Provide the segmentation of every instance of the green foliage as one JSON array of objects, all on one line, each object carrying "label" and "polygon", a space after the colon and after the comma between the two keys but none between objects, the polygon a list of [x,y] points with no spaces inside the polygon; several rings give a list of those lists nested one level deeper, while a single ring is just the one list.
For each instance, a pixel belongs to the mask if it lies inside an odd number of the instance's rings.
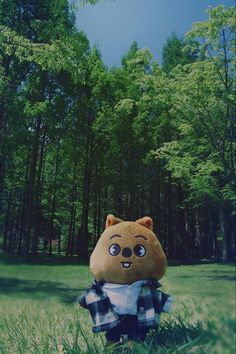
[{"label": "green foliage", "polygon": [[[208,51],[208,55],[204,61],[199,61],[184,66],[180,65],[173,70],[172,77],[169,82],[169,98],[172,103],[171,114],[175,117],[174,124],[178,132],[178,139],[165,144],[158,150],[158,156],[167,158],[167,168],[172,172],[174,177],[182,180],[188,187],[193,200],[204,200],[204,196],[220,201],[225,199],[225,185],[222,186],[223,175],[227,176],[226,169],[230,171],[226,180],[228,180],[227,189],[231,187],[231,193],[235,195],[233,180],[235,172],[231,156],[234,148],[232,138],[234,127],[233,109],[234,105],[232,98],[233,91],[233,79],[230,64],[232,60],[233,51],[232,34],[234,30],[232,19],[234,12],[234,8],[228,9],[221,6],[214,9],[209,10],[209,21],[194,24],[192,31],[188,33],[187,37],[196,40],[199,36],[203,42],[198,45]],[[222,61],[222,52],[227,49],[227,56]]]},{"label": "green foliage", "polygon": [[129,50],[127,54],[124,56],[123,56],[122,60],[122,64],[123,66],[127,66],[129,60],[132,60],[135,56],[139,48],[138,49],[138,45],[136,41],[134,41],[131,45]]},{"label": "green foliage", "polygon": [[162,52],[162,67],[164,71],[168,74],[178,65],[184,65],[196,61],[198,56],[198,47],[194,41],[189,40],[185,40],[177,37],[176,33],[172,33],[167,39],[166,43],[163,47]]},{"label": "green foliage", "polygon": [[[34,43],[24,37],[19,35],[11,29],[4,26],[0,25],[0,34],[1,46],[7,56],[14,56],[21,62],[27,61],[36,63],[44,70],[52,69],[55,71],[59,71],[63,69],[69,71],[74,79],[75,80],[81,79],[81,65],[84,61],[86,57],[84,54],[88,46],[88,42],[82,34],[77,34],[73,36],[63,38],[63,40],[55,40],[51,43]],[[81,56],[77,57],[80,52]]]},{"label": "green foliage", "polygon": [[202,46],[207,50],[213,49],[217,52],[224,48],[225,42],[221,40],[225,34],[225,38],[232,46],[233,40],[233,33],[236,29],[235,22],[235,8],[233,7],[225,8],[224,5],[220,5],[214,8],[211,7],[206,11],[209,17],[208,21],[194,23],[191,31],[187,33],[187,38],[198,38],[203,40]]},{"label": "green foliage", "polygon": [[[104,64],[100,52],[96,47],[90,48],[86,35],[76,30],[68,2],[64,0],[19,1],[11,0],[8,7],[6,0],[1,3],[3,11],[0,17],[0,93],[3,104],[0,110],[0,205],[3,215],[0,227],[3,232],[3,246],[5,250],[24,254],[42,252],[51,254],[58,251],[70,255],[77,254],[81,257],[88,257],[102,230],[106,214],[112,212],[125,219],[136,219],[143,215],[151,215],[169,257],[218,257],[227,252],[228,258],[233,257],[233,211],[235,204],[235,165],[234,161],[235,143],[233,138],[235,129],[234,110],[235,106],[233,64],[234,9],[220,6],[209,10],[209,20],[195,24],[184,40],[172,34],[163,49],[163,62],[161,68],[153,59],[148,49],[138,47],[136,42],[132,43],[119,68],[108,69]],[[224,253],[219,242],[220,236],[223,241]]]}]

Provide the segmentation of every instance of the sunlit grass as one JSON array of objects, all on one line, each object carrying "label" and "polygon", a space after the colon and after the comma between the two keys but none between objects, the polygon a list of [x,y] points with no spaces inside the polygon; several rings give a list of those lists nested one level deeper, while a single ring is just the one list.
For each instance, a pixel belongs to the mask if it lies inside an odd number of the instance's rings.
[{"label": "sunlit grass", "polygon": [[[74,264],[54,265],[25,264],[24,262],[12,262],[5,259],[0,265],[0,353],[45,354],[104,353],[127,352],[127,345],[116,350],[112,348],[104,349],[105,342],[103,334],[95,335],[91,333],[91,321],[87,311],[81,308],[76,301],[79,293],[90,284],[92,279],[89,273],[88,267]],[[171,314],[163,314],[161,325],[158,332],[150,332],[145,342],[141,344],[135,344],[131,353],[201,353],[234,354],[235,347],[234,288],[234,267],[220,264],[207,264],[209,265],[180,266],[170,267],[166,276],[162,281],[164,290],[172,294],[176,300]]]}]

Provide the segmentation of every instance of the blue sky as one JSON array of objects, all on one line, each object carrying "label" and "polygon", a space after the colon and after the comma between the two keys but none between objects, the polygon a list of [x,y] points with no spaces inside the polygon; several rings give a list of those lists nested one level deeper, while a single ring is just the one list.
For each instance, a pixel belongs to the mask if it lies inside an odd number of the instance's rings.
[{"label": "blue sky", "polygon": [[149,49],[153,55],[154,59],[161,63],[161,50],[167,38],[172,32],[176,32],[177,35],[182,36],[191,28],[193,22],[206,20],[207,18],[205,11],[209,6],[215,6],[222,4],[227,7],[234,6],[235,0],[134,0],[101,0],[97,5],[87,5],[78,8],[77,15],[77,28],[85,32],[92,46],[97,45],[101,52],[104,63],[108,66],[119,66],[121,61],[121,57],[127,53],[133,41],[137,41],[139,48],[145,47]]}]

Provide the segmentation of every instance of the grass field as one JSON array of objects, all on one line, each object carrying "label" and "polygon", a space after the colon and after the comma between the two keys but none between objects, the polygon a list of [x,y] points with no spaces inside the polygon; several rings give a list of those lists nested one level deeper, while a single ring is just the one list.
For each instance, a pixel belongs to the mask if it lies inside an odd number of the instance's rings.
[{"label": "grass field", "polygon": [[[76,302],[79,294],[91,284],[92,279],[87,265],[78,265],[76,260],[68,261],[61,259],[55,259],[51,261],[43,260],[41,264],[37,261],[31,261],[15,260],[0,256],[0,354],[26,354],[30,353],[37,354],[115,353],[114,349],[104,349],[104,335],[92,335],[91,330],[91,322],[87,311],[81,308]],[[182,353],[204,353],[235,354],[235,314],[234,310],[235,294],[235,269],[234,265],[210,264],[196,265],[170,266],[162,282],[162,290],[172,294],[175,300],[174,307],[170,314],[163,314],[161,324],[158,332],[150,332],[145,343],[133,346],[132,353]],[[119,349],[119,353],[127,351],[125,347]]]}]

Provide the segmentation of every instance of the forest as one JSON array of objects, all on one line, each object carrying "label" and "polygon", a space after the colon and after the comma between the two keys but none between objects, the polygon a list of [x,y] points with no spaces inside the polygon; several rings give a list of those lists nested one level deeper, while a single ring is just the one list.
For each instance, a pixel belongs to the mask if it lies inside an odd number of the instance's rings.
[{"label": "forest", "polygon": [[111,213],[125,220],[135,220],[146,215],[152,217],[155,230],[169,259],[180,260],[210,259],[228,261],[235,260],[235,206],[236,200],[235,169],[235,8],[221,5],[207,10],[208,16],[207,21],[194,23],[183,39],[173,32],[163,47],[161,62],[156,62],[147,48],[139,48],[138,43],[134,42],[118,67],[107,68],[97,47],[92,48],[85,34],[75,24],[75,10],[67,0],[0,0],[0,245],[4,252],[27,256],[59,254],[87,259],[94,247],[103,229],[106,215]]}]

